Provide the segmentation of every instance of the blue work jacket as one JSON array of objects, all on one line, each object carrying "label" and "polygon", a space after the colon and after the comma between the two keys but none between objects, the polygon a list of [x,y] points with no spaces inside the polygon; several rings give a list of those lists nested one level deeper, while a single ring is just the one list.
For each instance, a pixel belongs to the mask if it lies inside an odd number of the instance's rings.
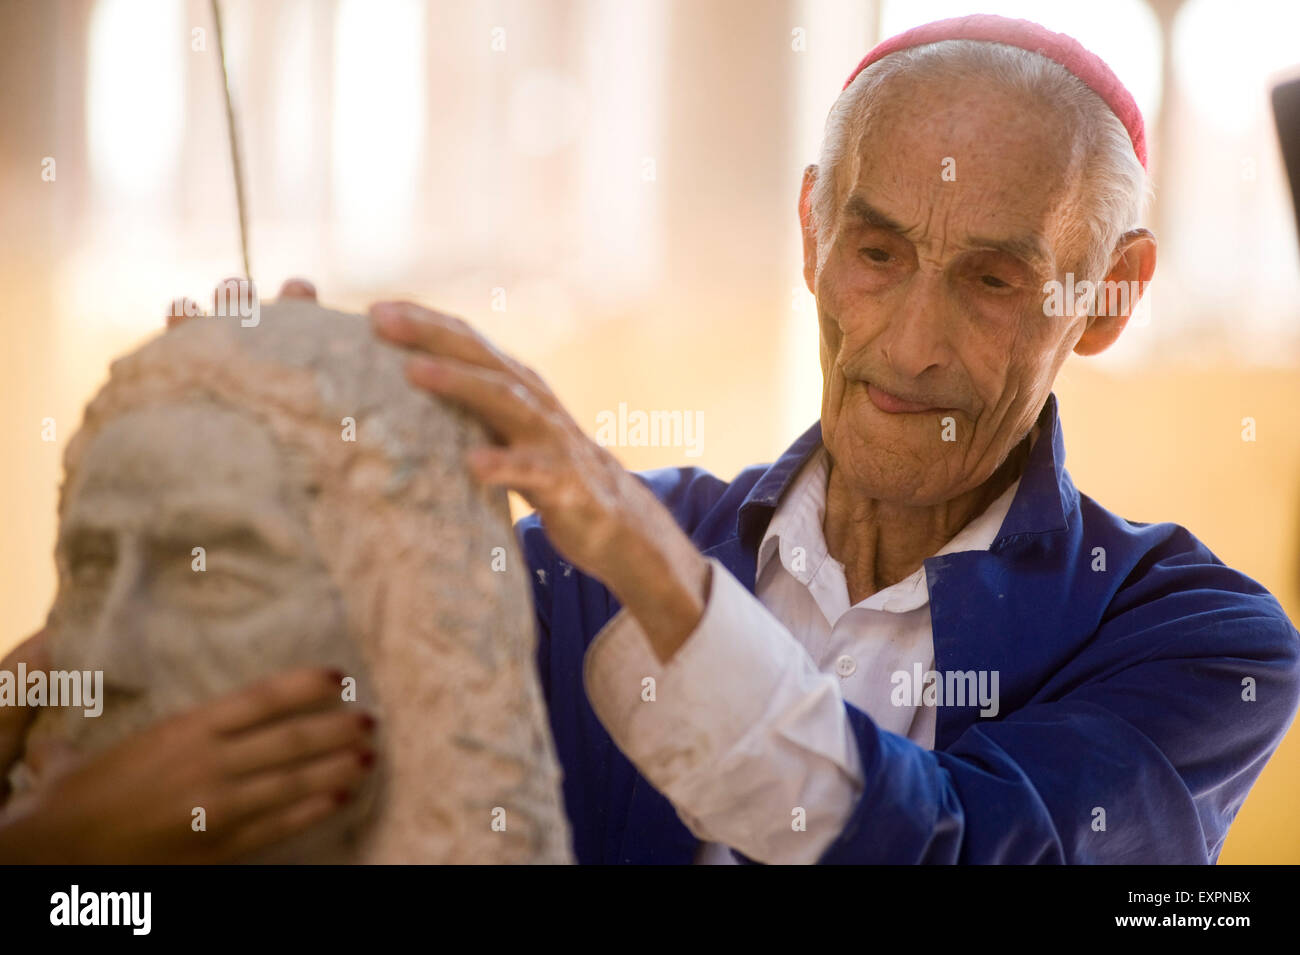
[{"label": "blue work jacket", "polygon": [[[865,787],[843,830],[820,858],[823,863],[1202,863],[1216,861],[1229,827],[1257,776],[1290,725],[1300,697],[1300,636],[1275,598],[1253,579],[1226,566],[1186,529],[1173,523],[1136,523],[1120,518],[1076,490],[1064,466],[1065,446],[1054,393],[1039,414],[1041,430],[999,534],[989,550],[951,553],[925,560],[937,671],[1000,671],[1000,710],[992,719],[979,716],[979,706],[939,706],[933,751],[877,726],[863,711],[845,702],[865,773]],[[516,525],[532,577],[538,636],[537,661],[559,761],[575,856],[580,863],[690,863],[699,843],[670,804],[622,754],[595,715],[582,683],[584,651],[621,606],[603,584],[563,561],[534,513]],[[821,441],[820,423],[809,428],[773,465],[748,467],[729,483],[699,468],[668,468],[638,473],[705,556],[716,558],[753,593],[758,545],[782,494]]]}]

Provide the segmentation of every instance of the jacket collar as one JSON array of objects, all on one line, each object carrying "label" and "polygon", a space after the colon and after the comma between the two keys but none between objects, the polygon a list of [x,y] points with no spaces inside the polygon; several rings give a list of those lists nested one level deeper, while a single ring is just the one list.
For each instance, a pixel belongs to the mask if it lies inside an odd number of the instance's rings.
[{"label": "jacket collar", "polygon": [[[1040,434],[1029,455],[1013,502],[991,549],[996,550],[1012,538],[1066,530],[1069,515],[1078,504],[1078,493],[1064,467],[1065,449],[1056,394],[1051,392],[1038,416]],[[821,425],[819,420],[800,436],[762,475],[743,501],[737,516],[737,534],[742,544],[751,551],[756,551],[775,508],[801,468],[822,444]]]}]

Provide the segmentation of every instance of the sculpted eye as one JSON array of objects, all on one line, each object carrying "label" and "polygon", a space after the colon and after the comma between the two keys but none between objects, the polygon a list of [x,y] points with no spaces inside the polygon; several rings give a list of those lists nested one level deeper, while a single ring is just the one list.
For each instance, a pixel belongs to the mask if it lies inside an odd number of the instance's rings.
[{"label": "sculpted eye", "polygon": [[106,535],[82,534],[71,540],[66,553],[67,578],[61,579],[58,599],[64,611],[74,618],[87,619],[98,611],[110,588],[117,567],[117,554],[114,540]]},{"label": "sculpted eye", "polygon": [[112,540],[106,537],[86,536],[75,541],[69,549],[68,558],[68,566],[71,580],[77,587],[88,588],[105,586],[111,578],[116,562],[116,549]]},{"label": "sculpted eye", "polygon": [[187,567],[162,576],[159,582],[161,590],[171,602],[190,611],[215,615],[243,613],[254,610],[271,595],[271,591],[264,581],[249,573],[210,567],[202,572],[193,571]]},{"label": "sculpted eye", "polygon": [[192,573],[188,579],[192,582],[191,593],[194,598],[215,606],[235,605],[242,604],[245,599],[258,595],[262,590],[262,583],[241,574],[212,569],[201,573]]},{"label": "sculpted eye", "polygon": [[80,557],[71,563],[70,570],[73,583],[80,587],[102,587],[106,585],[111,577],[115,562],[112,556],[99,554]]}]

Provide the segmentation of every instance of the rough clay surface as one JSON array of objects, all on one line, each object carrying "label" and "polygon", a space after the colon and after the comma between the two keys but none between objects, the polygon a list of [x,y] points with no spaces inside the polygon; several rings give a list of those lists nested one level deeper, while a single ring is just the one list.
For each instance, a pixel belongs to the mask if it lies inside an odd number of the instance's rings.
[{"label": "rough clay surface", "polygon": [[[410,387],[402,376],[403,352],[376,340],[363,317],[326,310],[310,302],[263,305],[259,326],[244,328],[237,318],[194,317],[113,363],[109,382],[87,408],[83,426],[68,448],[61,521],[88,447],[103,429],[125,414],[162,406],[219,406],[258,422],[280,449],[293,481],[304,486],[305,520],[340,602],[352,648],[360,648],[363,692],[381,715],[380,783],[366,818],[341,854],[321,844],[327,833],[289,847],[295,861],[334,860],[386,863],[551,863],[571,861],[558,767],[534,664],[535,638],[526,567],[518,551],[504,493],[475,485],[463,464],[464,450],[487,439],[480,426],[458,410]],[[276,669],[275,654],[248,654],[205,683],[212,691]],[[77,737],[69,711],[46,711],[35,731]],[[77,656],[58,639],[59,602],[51,614],[56,669]],[[190,702],[159,691],[153,719]],[[113,731],[109,709],[96,747],[129,730]],[[355,442],[341,439],[345,418],[355,419]],[[493,569],[493,558],[496,548],[504,548],[505,573]],[[505,832],[491,827],[496,808],[504,809]],[[193,666],[212,667],[212,655],[196,653]],[[60,599],[72,585],[60,567]]]}]

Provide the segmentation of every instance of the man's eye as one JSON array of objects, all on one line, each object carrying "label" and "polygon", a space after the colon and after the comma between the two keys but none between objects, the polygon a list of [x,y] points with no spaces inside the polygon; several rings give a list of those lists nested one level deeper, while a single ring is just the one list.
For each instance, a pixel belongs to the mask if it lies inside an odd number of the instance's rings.
[{"label": "man's eye", "polygon": [[981,282],[988,287],[999,289],[1010,287],[1010,283],[1004,281],[996,276],[987,274],[981,277]]},{"label": "man's eye", "polygon": [[862,254],[866,256],[875,262],[883,264],[888,262],[892,257],[888,252],[878,248],[866,248],[861,250]]}]

